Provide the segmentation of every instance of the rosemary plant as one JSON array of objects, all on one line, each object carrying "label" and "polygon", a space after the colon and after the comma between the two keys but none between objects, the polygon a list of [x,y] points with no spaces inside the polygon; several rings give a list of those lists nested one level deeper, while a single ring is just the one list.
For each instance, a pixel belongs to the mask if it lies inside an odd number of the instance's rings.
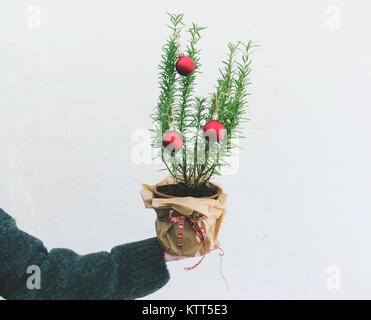
[{"label": "rosemary plant", "polygon": [[[200,72],[199,52],[198,46],[202,30],[206,29],[193,23],[191,27],[185,30],[190,36],[184,52],[180,48],[180,36],[185,27],[182,14],[169,14],[171,34],[164,45],[159,66],[159,83],[160,93],[157,105],[151,116],[154,122],[154,140],[152,146],[158,149],[161,158],[171,176],[178,182],[191,189],[198,189],[208,185],[211,178],[215,175],[220,175],[221,166],[227,165],[226,158],[232,155],[232,151],[235,146],[232,140],[242,137],[240,127],[242,122],[246,120],[245,116],[248,96],[247,88],[249,84],[248,76],[251,71],[251,50],[254,46],[250,40],[247,44],[240,42],[228,44],[228,54],[220,71],[215,90],[209,97],[195,97],[195,79]],[[225,126],[225,134],[223,140],[215,143],[204,138],[203,128],[206,122],[215,118]],[[183,148],[177,152],[167,152],[161,143],[163,134],[170,129],[180,132],[183,137]],[[195,69],[191,76],[185,77],[178,75],[175,68],[178,58],[184,54],[193,59],[195,63]]]}]

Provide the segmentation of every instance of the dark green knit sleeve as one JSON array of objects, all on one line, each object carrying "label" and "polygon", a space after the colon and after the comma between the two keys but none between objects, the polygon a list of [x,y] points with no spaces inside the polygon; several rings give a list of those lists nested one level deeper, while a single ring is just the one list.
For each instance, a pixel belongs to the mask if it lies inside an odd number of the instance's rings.
[{"label": "dark green knit sleeve", "polygon": [[[54,249],[48,252],[41,241],[18,229],[14,220],[0,208],[0,296],[10,299],[133,299],[145,296],[158,290],[168,282],[169,275],[164,258],[164,253],[156,238],[152,238],[115,247],[110,252],[101,252],[85,255],[79,255],[68,249]],[[27,280],[31,276],[27,272],[28,266],[36,266],[40,268],[41,288],[28,289]]]}]

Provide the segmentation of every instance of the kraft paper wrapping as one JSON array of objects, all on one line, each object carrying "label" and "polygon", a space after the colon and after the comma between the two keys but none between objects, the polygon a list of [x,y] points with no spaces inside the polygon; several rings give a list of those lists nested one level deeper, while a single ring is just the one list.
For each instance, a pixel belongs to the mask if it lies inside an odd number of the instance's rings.
[{"label": "kraft paper wrapping", "polygon": [[[194,257],[195,256],[202,256],[205,252],[203,244],[188,221],[184,222],[183,243],[182,250],[177,247],[178,223],[167,222],[169,215],[169,210],[172,209],[184,215],[190,215],[193,213],[195,217],[205,215],[207,219],[198,221],[197,224],[205,230],[206,236],[205,240],[207,253],[211,251],[218,243],[218,235],[222,221],[226,213],[226,204],[227,196],[219,185],[212,183],[217,187],[219,194],[218,199],[206,199],[190,197],[156,198],[153,192],[156,186],[167,184],[174,184],[175,180],[170,176],[159,183],[153,186],[142,184],[142,189],[140,192],[146,208],[153,208],[157,214],[157,218],[155,224],[157,236],[160,243],[166,252],[173,255]],[[165,222],[160,220],[166,220]]]}]

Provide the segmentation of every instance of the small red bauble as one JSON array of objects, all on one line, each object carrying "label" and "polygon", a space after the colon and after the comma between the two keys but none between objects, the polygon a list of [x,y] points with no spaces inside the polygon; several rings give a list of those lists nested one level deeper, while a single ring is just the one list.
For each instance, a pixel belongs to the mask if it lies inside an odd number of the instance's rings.
[{"label": "small red bauble", "polygon": [[176,69],[179,74],[186,77],[191,75],[194,71],[195,67],[195,63],[193,59],[187,56],[182,56],[177,60],[176,65]]},{"label": "small red bauble", "polygon": [[179,132],[172,130],[170,130],[165,133],[162,140],[163,145],[166,150],[170,152],[174,152],[177,151],[182,148],[183,144],[183,140],[182,136]]},{"label": "small red bauble", "polygon": [[205,139],[211,142],[218,142],[223,139],[225,132],[225,130],[224,125],[217,120],[211,120],[206,123],[203,129],[205,137]]}]

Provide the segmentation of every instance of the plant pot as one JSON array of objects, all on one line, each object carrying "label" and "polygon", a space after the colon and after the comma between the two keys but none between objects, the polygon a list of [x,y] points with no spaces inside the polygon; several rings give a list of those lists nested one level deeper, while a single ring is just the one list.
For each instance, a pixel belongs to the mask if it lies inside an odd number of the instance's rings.
[{"label": "plant pot", "polygon": [[[196,197],[188,196],[182,197],[165,194],[157,190],[158,186],[177,184],[172,177],[168,177],[156,185],[142,185],[141,195],[146,208],[151,208],[155,210],[157,217],[155,224],[157,236],[160,243],[167,253],[174,255],[194,257],[201,256],[211,251],[219,243],[218,238],[219,230],[226,212],[226,204],[227,196],[219,185],[212,184],[216,190],[216,194],[208,197]],[[203,231],[205,235],[201,238],[197,231]]]}]

